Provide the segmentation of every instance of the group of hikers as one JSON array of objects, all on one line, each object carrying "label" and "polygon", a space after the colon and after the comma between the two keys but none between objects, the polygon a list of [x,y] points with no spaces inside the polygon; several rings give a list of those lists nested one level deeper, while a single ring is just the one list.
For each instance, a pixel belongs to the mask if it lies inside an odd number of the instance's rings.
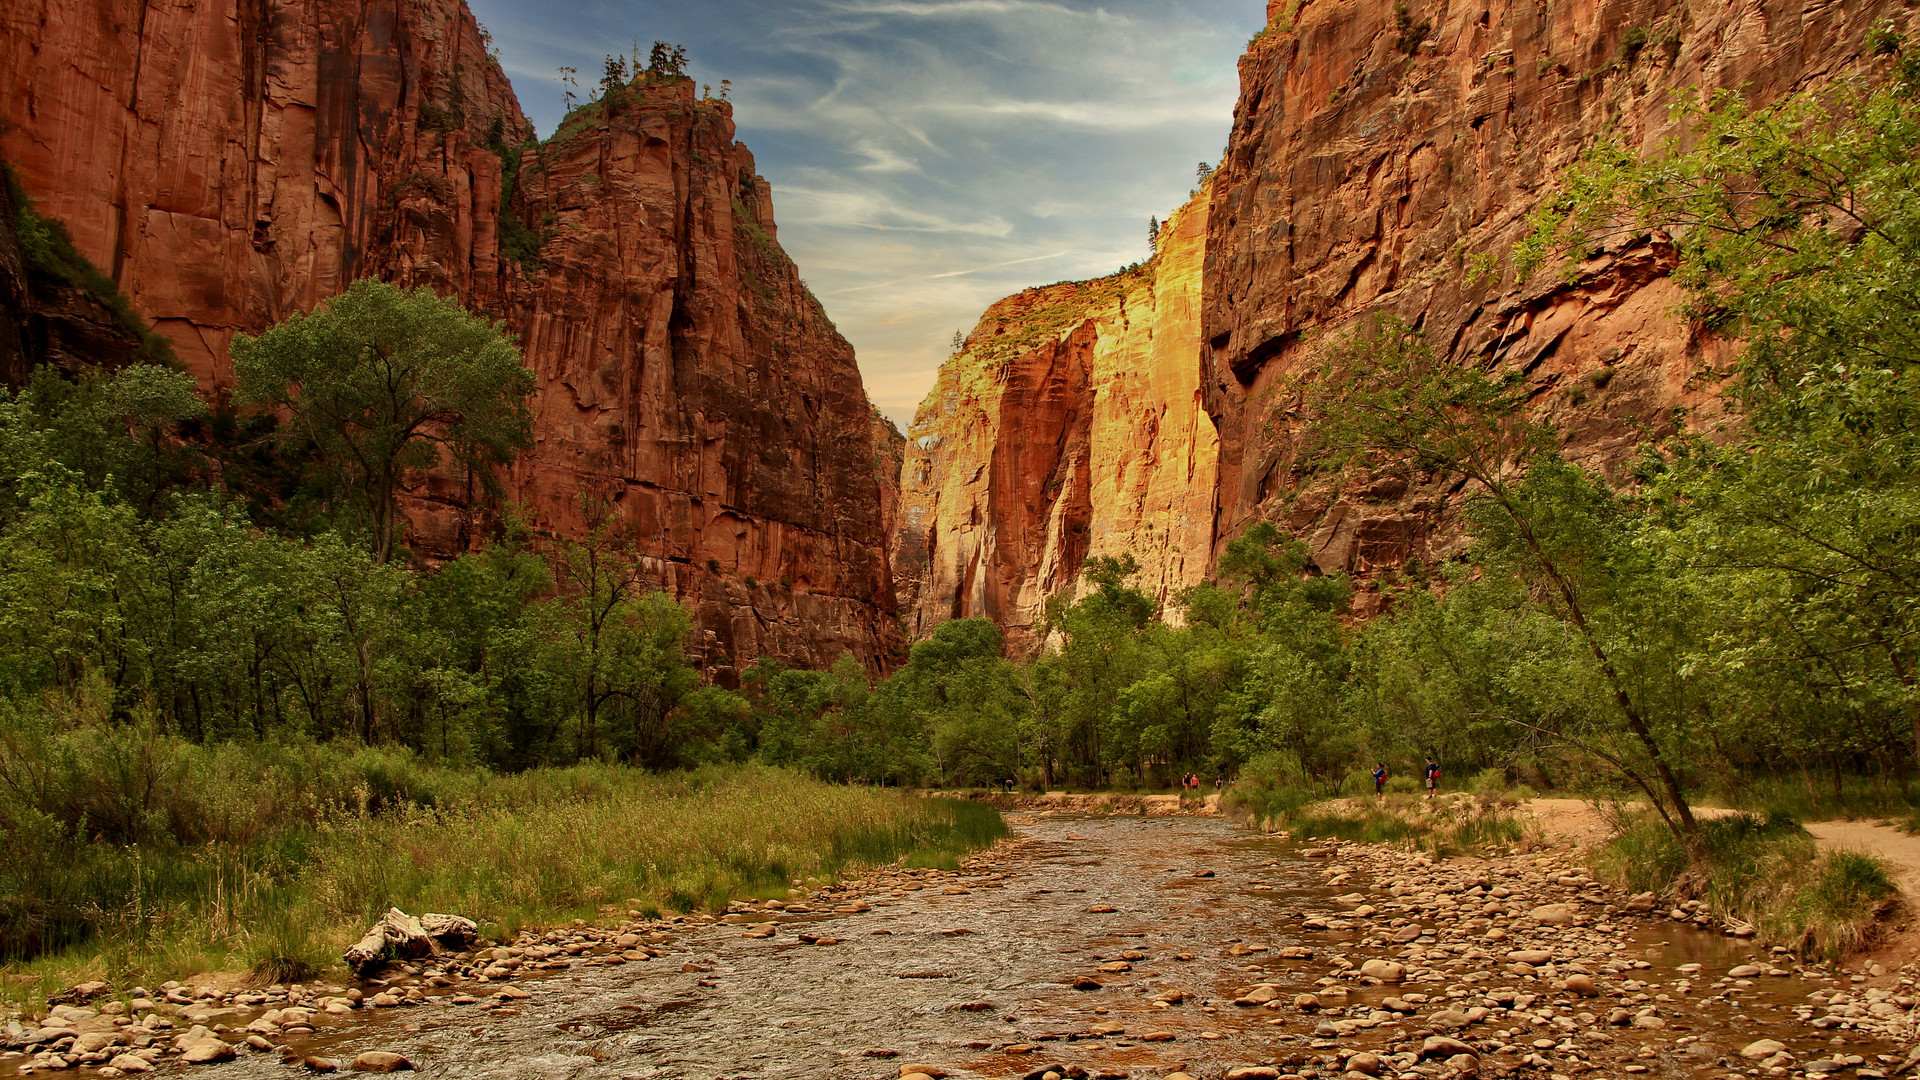
[{"label": "group of hikers", "polygon": [[[1437,788],[1441,775],[1441,766],[1433,757],[1429,756],[1425,759],[1424,774],[1427,798],[1434,798],[1437,793]],[[1388,771],[1383,763],[1377,762],[1372,775],[1376,795],[1383,795],[1388,776]]]},{"label": "group of hikers", "polygon": [[[1197,794],[1201,791],[1202,782],[1200,777],[1192,772],[1184,775],[1181,781],[1182,794]],[[1217,792],[1224,789],[1225,777],[1216,777],[1215,786]]]}]

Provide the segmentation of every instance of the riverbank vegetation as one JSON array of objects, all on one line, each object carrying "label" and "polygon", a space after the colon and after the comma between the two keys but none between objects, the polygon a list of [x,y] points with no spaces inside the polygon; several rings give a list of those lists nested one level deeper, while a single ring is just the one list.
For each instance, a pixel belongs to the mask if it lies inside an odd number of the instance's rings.
[{"label": "riverbank vegetation", "polygon": [[8,969],[6,995],[21,1001],[92,978],[149,986],[198,971],[251,971],[263,981],[298,981],[337,972],[340,952],[389,907],[470,914],[489,938],[509,937],[523,926],[723,908],[732,897],[786,897],[789,887],[817,885],[850,870],[906,859],[910,865],[944,866],[1006,834],[998,813],[974,803],[838,785],[758,766],[658,773],[598,762],[503,775],[430,765],[409,751],[303,743],[206,746],[135,725],[44,734],[31,761],[12,748],[9,779],[35,781],[31,802],[13,795],[4,807],[13,842],[0,847],[0,947],[12,957],[38,957]]}]

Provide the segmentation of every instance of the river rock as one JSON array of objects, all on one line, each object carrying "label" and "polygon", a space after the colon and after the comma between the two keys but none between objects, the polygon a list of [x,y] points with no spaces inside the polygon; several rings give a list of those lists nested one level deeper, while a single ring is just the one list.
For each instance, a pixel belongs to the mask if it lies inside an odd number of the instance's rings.
[{"label": "river rock", "polygon": [[1599,989],[1593,978],[1585,974],[1575,973],[1567,977],[1561,986],[1564,990],[1582,997],[1590,997],[1598,995]]},{"label": "river rock", "polygon": [[1443,1058],[1450,1059],[1459,1055],[1471,1055],[1477,1058],[1477,1051],[1469,1044],[1458,1039],[1445,1036],[1435,1035],[1424,1038],[1419,1055],[1420,1059]]},{"label": "river rock", "polygon": [[1518,949],[1509,952],[1506,957],[1513,962],[1535,966],[1552,962],[1552,953],[1546,950],[1532,949]]},{"label": "river rock", "polygon": [[1381,959],[1370,959],[1361,966],[1361,974],[1378,980],[1384,983],[1396,984],[1404,981],[1406,968],[1398,962]]},{"label": "river rock", "polygon": [[119,1070],[123,1073],[144,1073],[152,1070],[152,1065],[143,1058],[130,1054],[121,1054],[116,1056],[108,1062],[108,1066]]},{"label": "river rock", "polygon": [[210,1064],[229,1061],[235,1057],[234,1047],[216,1038],[204,1038],[187,1046],[182,1055],[182,1060],[191,1064]]},{"label": "river rock", "polygon": [[1746,1045],[1740,1052],[1742,1057],[1751,1060],[1758,1060],[1767,1058],[1786,1049],[1783,1043],[1770,1039],[1761,1039]]},{"label": "river rock", "polygon": [[74,1052],[85,1054],[98,1052],[114,1044],[118,1039],[117,1033],[101,1031],[92,1031],[81,1034],[76,1040],[73,1047]]},{"label": "river rock", "polygon": [[1274,1000],[1280,996],[1279,990],[1271,985],[1263,984],[1251,988],[1234,1001],[1235,1005],[1243,1007],[1253,1007],[1262,1006]]},{"label": "river rock", "polygon": [[1763,974],[1763,969],[1756,965],[1748,965],[1735,966],[1727,972],[1728,977],[1737,979],[1758,977]]},{"label": "river rock", "polygon": [[1362,1052],[1354,1054],[1348,1058],[1344,1066],[1347,1072],[1358,1073],[1368,1076],[1380,1076],[1385,1067],[1380,1057],[1370,1052]]},{"label": "river rock", "polygon": [[947,1071],[937,1066],[913,1063],[899,1066],[899,1074],[902,1080],[908,1080],[916,1074],[936,1080],[942,1080],[949,1075]]},{"label": "river rock", "polygon": [[1255,1066],[1244,1066],[1231,1069],[1225,1074],[1225,1080],[1278,1080],[1281,1074],[1278,1069],[1270,1066],[1257,1065]]},{"label": "river rock", "polygon": [[353,1071],[379,1073],[387,1073],[412,1070],[414,1066],[407,1058],[400,1054],[388,1051],[368,1051],[360,1054],[354,1059],[352,1065]]},{"label": "river rock", "polygon": [[307,1056],[302,1061],[302,1065],[310,1071],[318,1073],[332,1073],[337,1071],[338,1065],[334,1060],[317,1056]]},{"label": "river rock", "polygon": [[1577,914],[1572,904],[1561,903],[1538,906],[1529,913],[1533,919],[1545,925],[1567,926],[1576,921]]}]

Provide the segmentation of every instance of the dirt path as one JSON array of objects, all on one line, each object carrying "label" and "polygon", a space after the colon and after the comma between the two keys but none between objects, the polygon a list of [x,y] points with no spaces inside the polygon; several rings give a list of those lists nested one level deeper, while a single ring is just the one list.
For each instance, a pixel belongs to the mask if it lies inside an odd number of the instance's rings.
[{"label": "dirt path", "polygon": [[1912,896],[1920,896],[1920,836],[1911,835],[1889,825],[1862,821],[1828,821],[1809,823],[1805,826],[1818,840],[1824,849],[1862,851],[1882,859],[1895,871],[1896,880],[1902,890]]}]

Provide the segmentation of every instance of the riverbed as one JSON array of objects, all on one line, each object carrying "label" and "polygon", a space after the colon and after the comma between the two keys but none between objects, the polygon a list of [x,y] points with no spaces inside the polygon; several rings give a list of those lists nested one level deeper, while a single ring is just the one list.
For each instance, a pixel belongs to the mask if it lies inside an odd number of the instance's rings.
[{"label": "riverbed", "polygon": [[[161,1065],[221,1079],[299,1074],[309,1056],[348,1064],[364,1049],[399,1052],[423,1074],[473,1080],[896,1077],[912,1062],[963,1077],[1160,1077],[1171,1073],[1336,1076],[1356,1052],[1375,1054],[1383,1075],[1456,1072],[1468,1062],[1427,1046],[1435,1037],[1468,1045],[1482,1074],[1719,1076],[1796,1074],[1813,1061],[1871,1078],[1905,1048],[1844,1024],[1818,1031],[1793,1014],[1814,988],[1854,986],[1849,975],[1800,968],[1747,943],[1604,905],[1591,881],[1564,886],[1592,910],[1570,928],[1480,913],[1482,902],[1499,911],[1503,865],[1476,881],[1478,859],[1432,865],[1378,848],[1342,864],[1334,849],[1244,830],[1218,818],[1013,816],[1014,839],[952,871],[895,872],[793,904],[809,910],[737,912],[726,922],[672,924],[654,935],[656,957],[621,961],[617,948],[557,952],[547,967],[498,984],[465,980],[441,988],[403,977],[386,990],[428,989],[424,1003],[327,1015],[225,1065]],[[238,1043],[253,1012],[204,1009],[198,1019]],[[1391,958],[1405,973],[1384,982],[1355,974],[1368,958]],[[1768,1037],[1788,1048],[1769,1063],[1739,1057],[1739,1050]],[[1539,966],[1509,963],[1508,952],[1524,946],[1559,955]],[[1591,996],[1561,991],[1570,974],[1591,972]],[[1732,980],[1725,972],[1756,960],[1772,973]],[[1434,886],[1432,908],[1415,903],[1424,884]]]}]

